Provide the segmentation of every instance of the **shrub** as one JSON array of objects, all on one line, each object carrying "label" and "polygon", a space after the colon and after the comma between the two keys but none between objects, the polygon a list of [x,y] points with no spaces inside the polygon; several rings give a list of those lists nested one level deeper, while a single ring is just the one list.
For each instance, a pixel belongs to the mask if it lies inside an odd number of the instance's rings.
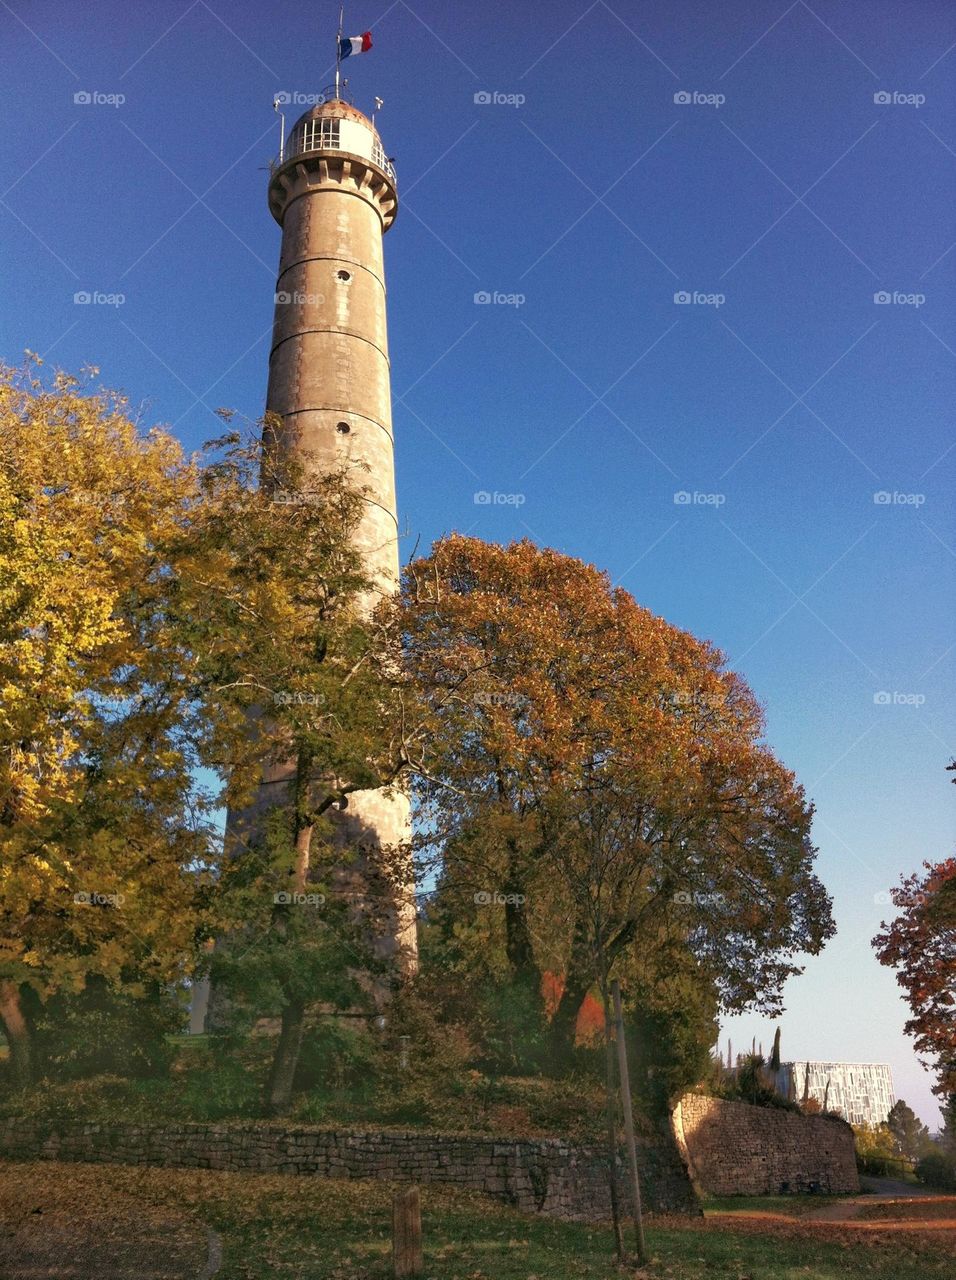
[{"label": "shrub", "polygon": [[733,1082],[723,1091],[722,1096],[729,1100],[746,1102],[752,1105],[782,1109],[799,1114],[801,1110],[797,1104],[781,1095],[769,1080],[765,1067],[764,1059],[758,1054],[748,1056],[741,1062]]},{"label": "shrub", "polygon": [[445,1023],[420,988],[416,980],[398,989],[386,1010],[386,1024],[375,1047],[374,1095],[372,1100],[376,1111],[386,1123],[446,1124],[458,1112],[458,1103],[453,1099],[454,1083],[464,1077],[472,1048],[459,1026]]},{"label": "shrub", "polygon": [[258,1116],[261,1110],[262,1072],[250,1069],[250,1064],[239,1057],[227,1055],[214,1049],[205,1063],[195,1065],[186,1075],[180,1092],[181,1108],[184,1114],[197,1121],[211,1121],[240,1116],[245,1117]]},{"label": "shrub", "polygon": [[648,992],[643,1001],[630,1011],[627,1021],[632,1083],[643,1109],[659,1115],[667,1115],[681,1095],[712,1073],[710,1050],[715,1027],[709,1020],[709,1011],[702,997],[695,1004],[691,1000],[670,1002],[654,1008]]},{"label": "shrub", "polygon": [[149,1079],[167,1075],[175,1052],[168,1037],[183,1028],[184,1009],[176,994],[159,989],[137,997],[116,992],[100,979],[92,979],[81,993],[55,995],[34,1013],[35,1050],[41,1076],[54,1081],[72,1081],[108,1074],[128,1079]]},{"label": "shrub", "polygon": [[939,1151],[924,1155],[918,1162],[916,1166],[916,1175],[919,1180],[929,1186],[948,1191],[956,1191],[956,1156]]},{"label": "shrub", "polygon": [[379,1047],[363,1021],[332,1017],[322,1018],[305,1032],[294,1078],[294,1091],[340,1091],[349,1086],[369,1082],[375,1071]]},{"label": "shrub", "polygon": [[539,993],[520,980],[489,985],[473,1006],[474,1012],[482,1024],[480,1030],[480,1048],[476,1064],[491,1075],[510,1074],[534,1074],[541,1070],[547,1063],[546,1031],[541,1018],[541,1002]]}]

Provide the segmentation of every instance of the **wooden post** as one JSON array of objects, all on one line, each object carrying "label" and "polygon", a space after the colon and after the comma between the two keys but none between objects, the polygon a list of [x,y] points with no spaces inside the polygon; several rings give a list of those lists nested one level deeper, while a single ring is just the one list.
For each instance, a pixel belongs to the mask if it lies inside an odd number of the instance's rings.
[{"label": "wooden post", "polygon": [[423,1276],[423,1264],[420,1195],[418,1187],[413,1186],[393,1194],[393,1276],[398,1280]]},{"label": "wooden post", "polygon": [[646,1265],[648,1258],[643,1226],[641,1198],[629,1077],[619,980],[612,981],[612,992],[616,1024],[620,1088],[631,1177],[635,1229],[638,1259],[641,1265]]}]

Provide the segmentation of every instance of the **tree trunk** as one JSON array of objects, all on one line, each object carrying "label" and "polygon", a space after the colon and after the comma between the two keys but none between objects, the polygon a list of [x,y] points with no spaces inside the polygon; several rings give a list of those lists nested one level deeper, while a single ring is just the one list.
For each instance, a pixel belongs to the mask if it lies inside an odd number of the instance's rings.
[{"label": "tree trunk", "polygon": [[17,1086],[25,1086],[31,1084],[33,1077],[33,1059],[30,1029],[23,1013],[19,984],[11,980],[5,980],[0,983],[0,1018],[9,1047],[13,1080]]},{"label": "tree trunk", "polygon": [[505,928],[506,954],[514,982],[526,993],[538,1027],[544,1025],[544,1005],[541,974],[534,953],[526,906],[526,886],[514,841],[509,839],[507,874],[503,889],[505,896]]},{"label": "tree trunk", "polygon": [[578,1015],[585,998],[590,990],[591,983],[585,974],[569,972],[562,995],[551,1021],[549,1032],[551,1048],[556,1060],[566,1061],[574,1050]]},{"label": "tree trunk", "polygon": [[[506,838],[507,860],[503,891],[506,896],[505,913],[506,945],[506,955],[514,977],[530,984],[533,978],[539,992],[541,976],[535,961],[526,908],[526,887],[518,841],[513,834]],[[496,781],[498,798],[503,809],[510,809],[509,789],[499,768]]]},{"label": "tree trunk", "polygon": [[535,960],[527,916],[525,886],[523,878],[513,859],[509,857],[508,874],[503,889],[505,896],[506,953],[508,961],[516,977],[534,976],[541,979]]},{"label": "tree trunk", "polygon": [[[299,995],[286,991],[284,1004],[281,1013],[281,1031],[271,1065],[265,1093],[265,1106],[268,1114],[279,1115],[287,1111],[291,1104],[293,1082],[302,1042],[305,1021],[306,1003]],[[314,827],[310,822],[297,822],[293,882],[294,892],[300,894],[307,892],[310,865],[311,843]],[[275,906],[272,924],[280,939],[285,940],[288,934],[290,906],[294,910],[296,904],[282,903]],[[303,804],[311,762],[302,756],[299,760],[296,793],[297,820]]]},{"label": "tree trunk", "polygon": [[551,1048],[554,1055],[567,1058],[573,1052],[577,1017],[584,1000],[594,984],[596,968],[609,974],[618,955],[633,942],[637,931],[637,918],[630,918],[620,927],[614,937],[606,941],[596,939],[593,943],[589,941],[587,924],[579,917],[575,922],[574,932],[563,992],[551,1023]]},{"label": "tree trunk", "polygon": [[615,978],[612,985],[618,1053],[618,1076],[624,1121],[631,1181],[632,1204],[638,1259],[641,1266],[647,1266],[648,1260],[644,1229],[639,1175],[634,1127],[626,1042],[619,983]]},{"label": "tree trunk", "polygon": [[281,1032],[270,1069],[266,1092],[266,1108],[271,1115],[279,1115],[285,1113],[291,1105],[293,1081],[302,1041],[305,1019],[305,1004],[301,1001],[289,1001],[283,1008],[281,1016]]},{"label": "tree trunk", "polygon": [[567,1060],[574,1048],[577,1018],[584,1000],[594,982],[593,967],[587,941],[585,925],[578,919],[575,923],[571,950],[563,990],[550,1024],[549,1035],[551,1051],[556,1063]]}]

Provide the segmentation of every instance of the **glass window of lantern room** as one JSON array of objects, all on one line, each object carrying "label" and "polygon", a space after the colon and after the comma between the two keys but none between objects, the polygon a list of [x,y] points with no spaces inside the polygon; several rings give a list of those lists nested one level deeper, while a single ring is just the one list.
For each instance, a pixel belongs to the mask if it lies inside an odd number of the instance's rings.
[{"label": "glass window of lantern room", "polygon": [[297,153],[308,152],[320,149],[340,149],[340,141],[339,120],[313,119],[304,121],[296,132],[293,150]]},{"label": "glass window of lantern room", "polygon": [[321,149],[338,149],[340,144],[340,122],[336,119],[319,119],[308,121],[305,127],[308,131],[306,149],[310,150]]}]

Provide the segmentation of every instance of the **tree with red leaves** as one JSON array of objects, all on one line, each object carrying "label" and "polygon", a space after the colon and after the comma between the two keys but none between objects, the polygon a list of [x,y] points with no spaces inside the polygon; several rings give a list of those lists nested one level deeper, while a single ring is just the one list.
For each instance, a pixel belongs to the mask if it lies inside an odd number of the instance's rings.
[{"label": "tree with red leaves", "polygon": [[884,923],[873,941],[880,963],[898,969],[897,981],[904,990],[913,1016],[905,1023],[905,1030],[914,1037],[918,1053],[934,1060],[939,1079],[934,1091],[944,1098],[956,1097],[956,857],[935,864],[924,862],[925,874],[915,873],[902,879],[900,885],[891,891],[892,901],[901,913],[889,924]]}]

